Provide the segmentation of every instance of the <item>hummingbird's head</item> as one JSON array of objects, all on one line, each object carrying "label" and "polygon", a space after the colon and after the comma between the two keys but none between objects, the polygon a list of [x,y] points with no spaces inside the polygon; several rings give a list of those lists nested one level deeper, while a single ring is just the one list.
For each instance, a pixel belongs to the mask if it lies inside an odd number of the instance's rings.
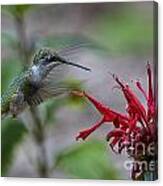
[{"label": "hummingbird's head", "polygon": [[48,48],[45,48],[41,49],[37,52],[36,53],[34,56],[33,63],[34,64],[36,65],[45,62],[43,63],[48,63],[53,61],[57,61],[56,56],[57,58],[57,54],[55,52]]},{"label": "hummingbird's head", "polygon": [[33,60],[33,64],[36,65],[40,64],[45,66],[47,65],[51,65],[51,64],[55,65],[56,63],[56,67],[58,64],[64,64],[73,66],[83,69],[87,71],[91,71],[90,69],[81,65],[73,63],[68,61],[64,58],[60,56],[59,55],[59,54],[55,52],[48,48],[42,48],[44,49],[40,49],[35,55]]}]

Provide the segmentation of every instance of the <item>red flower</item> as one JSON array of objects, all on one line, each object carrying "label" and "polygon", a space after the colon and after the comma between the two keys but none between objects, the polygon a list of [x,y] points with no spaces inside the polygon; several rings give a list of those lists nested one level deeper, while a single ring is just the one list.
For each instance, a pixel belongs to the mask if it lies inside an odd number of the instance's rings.
[{"label": "red flower", "polygon": [[[155,107],[153,91],[152,76],[151,68],[149,62],[147,65],[148,89],[146,94],[146,92],[139,81],[136,82],[136,86],[144,96],[146,100],[147,104],[143,105],[137,96],[132,90],[129,85],[122,82],[117,76],[113,75],[113,77],[118,85],[119,85],[125,98],[127,102],[127,106],[126,113],[124,114],[118,112],[113,110],[109,107],[98,101],[93,97],[89,95],[85,92],[74,92],[79,96],[86,97],[96,108],[101,114],[102,118],[96,123],[91,127],[84,130],[80,131],[78,136],[76,138],[77,140],[81,138],[84,140],[93,132],[103,124],[109,123],[114,125],[115,129],[109,132],[106,137],[108,142],[110,142],[110,146],[115,153],[121,153],[125,148],[129,155],[133,157],[135,160],[143,158],[143,150],[141,149],[138,150],[138,153],[134,154],[136,143],[142,142],[147,146],[152,142],[156,142],[156,127],[155,118],[156,114]],[[138,170],[133,170],[132,176],[137,177]],[[130,152],[132,148],[132,153]]]}]

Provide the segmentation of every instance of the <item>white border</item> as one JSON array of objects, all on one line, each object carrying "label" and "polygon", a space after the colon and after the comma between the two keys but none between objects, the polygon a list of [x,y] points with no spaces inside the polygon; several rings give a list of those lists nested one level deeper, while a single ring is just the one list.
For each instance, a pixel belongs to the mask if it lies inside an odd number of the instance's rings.
[{"label": "white border", "polygon": [[[127,184],[131,185],[131,186],[136,184],[143,185],[151,184],[156,185],[163,185],[163,150],[162,146],[163,140],[163,113],[161,113],[163,110],[163,103],[161,99],[163,95],[163,73],[160,72],[163,71],[163,51],[162,53],[163,45],[163,39],[162,35],[163,31],[163,26],[161,20],[163,20],[163,1],[161,0],[156,0],[159,4],[159,180],[154,182],[143,182],[123,181],[113,181],[107,180],[109,181],[95,180],[73,180],[67,179],[63,180],[57,179],[40,179],[15,178],[0,178],[0,184],[2,184],[5,186],[27,186],[33,184],[35,184],[35,186],[53,185],[58,186],[77,186],[75,185],[81,186],[85,185],[100,186],[113,185],[118,184],[124,186]],[[75,2],[97,2],[97,1],[93,0],[46,0],[48,1],[42,0],[34,0],[36,1],[28,0],[1,0],[1,4],[25,4],[30,3],[34,4],[53,3]],[[99,0],[98,1],[99,2],[113,2],[114,1]],[[116,2],[121,2],[121,0],[114,0],[115,3]],[[132,2],[134,0],[128,0],[128,2]]]}]

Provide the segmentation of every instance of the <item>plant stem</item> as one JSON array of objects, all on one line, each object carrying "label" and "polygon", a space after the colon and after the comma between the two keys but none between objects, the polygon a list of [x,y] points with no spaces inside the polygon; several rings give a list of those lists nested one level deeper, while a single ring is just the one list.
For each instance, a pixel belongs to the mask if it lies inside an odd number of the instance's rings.
[{"label": "plant stem", "polygon": [[38,111],[36,107],[30,107],[30,110],[32,117],[33,120],[35,125],[34,124],[32,132],[33,138],[34,140],[38,148],[37,147],[38,151],[38,154],[37,169],[40,177],[48,177],[48,165],[46,153],[45,142],[46,136],[45,138],[44,126],[43,126],[41,121],[39,117],[38,118],[38,114],[37,110]]},{"label": "plant stem", "polygon": [[[37,171],[39,175],[39,177],[46,177],[50,176],[48,174],[49,172],[47,158],[46,154],[45,141],[45,134],[44,127],[38,114],[38,111],[36,107],[30,107],[30,111],[31,115],[34,125],[31,131],[30,129],[29,132],[33,137],[34,140],[37,147]],[[27,38],[25,25],[24,14],[20,16],[16,16],[15,14],[15,25],[19,42],[18,48],[18,54],[21,58],[24,69],[29,66],[31,54],[32,52],[30,48],[29,47]]]},{"label": "plant stem", "polygon": [[24,68],[28,66],[30,62],[30,58],[31,52],[28,46],[28,44],[26,32],[26,27],[24,17],[24,15],[20,16],[22,17],[16,16],[15,19],[15,24],[18,40],[19,40],[18,51],[19,56],[22,58],[22,61]]}]

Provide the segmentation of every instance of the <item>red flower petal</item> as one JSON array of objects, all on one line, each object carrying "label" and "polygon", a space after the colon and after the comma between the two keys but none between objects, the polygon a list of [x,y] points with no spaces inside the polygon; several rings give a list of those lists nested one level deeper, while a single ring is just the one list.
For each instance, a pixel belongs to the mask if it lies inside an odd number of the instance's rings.
[{"label": "red flower petal", "polygon": [[101,119],[101,120],[91,127],[84,130],[80,131],[78,137],[77,135],[76,140],[80,139],[81,138],[84,140],[93,132],[103,124],[104,120],[104,118]]},{"label": "red flower petal", "polygon": [[129,122],[129,133],[133,131],[135,129],[138,119],[138,115],[136,113],[133,119],[132,117]]},{"label": "red flower petal", "polygon": [[152,75],[151,68],[149,63],[147,63],[147,73],[148,77],[147,75],[148,79],[148,98],[151,103],[153,100],[153,92],[152,87],[153,89],[152,84]]},{"label": "red flower petal", "polygon": [[142,86],[142,84],[138,81],[137,80],[136,85],[138,88],[142,93],[147,101],[148,101],[148,98],[146,93]]},{"label": "red flower petal", "polygon": [[107,134],[107,141],[111,140],[110,139],[110,138],[115,137],[119,137],[119,138],[123,136],[125,133],[126,132],[120,129],[116,129],[111,131]]},{"label": "red flower petal", "polygon": [[111,121],[115,119],[116,115],[113,111],[112,113],[112,110],[108,109],[110,108],[101,103],[91,96],[85,93],[84,94],[89,100],[89,102],[90,100],[92,104],[93,102],[93,104],[100,113],[106,116],[107,116],[107,120],[109,121],[110,120]]},{"label": "red flower petal", "polygon": [[155,112],[154,97],[153,92],[152,88],[153,90],[152,81],[152,75],[151,68],[149,63],[147,63],[147,69],[148,83],[148,119],[149,121],[152,117],[154,118]]},{"label": "red flower petal", "polygon": [[128,103],[129,108],[131,113],[136,114],[136,113],[141,117],[142,117],[146,124],[147,122],[146,112],[144,107],[141,103],[137,97],[127,84],[125,85],[120,81],[118,77],[114,76],[113,76],[116,81],[120,86],[122,89],[122,91]]},{"label": "red flower petal", "polygon": [[89,100],[89,102],[90,100],[92,104],[93,102],[93,104],[100,113],[104,115],[105,119],[104,120],[108,122],[114,121],[117,117],[119,120],[128,120],[127,116],[124,115],[120,113],[116,112],[112,110],[111,109],[100,102],[96,100],[96,99],[84,92],[84,94]]},{"label": "red flower petal", "polygon": [[116,128],[120,128],[118,127],[123,128],[125,128],[123,129],[128,128],[128,123],[129,119],[127,118],[123,119],[122,117],[118,116],[114,119],[113,123]]}]

